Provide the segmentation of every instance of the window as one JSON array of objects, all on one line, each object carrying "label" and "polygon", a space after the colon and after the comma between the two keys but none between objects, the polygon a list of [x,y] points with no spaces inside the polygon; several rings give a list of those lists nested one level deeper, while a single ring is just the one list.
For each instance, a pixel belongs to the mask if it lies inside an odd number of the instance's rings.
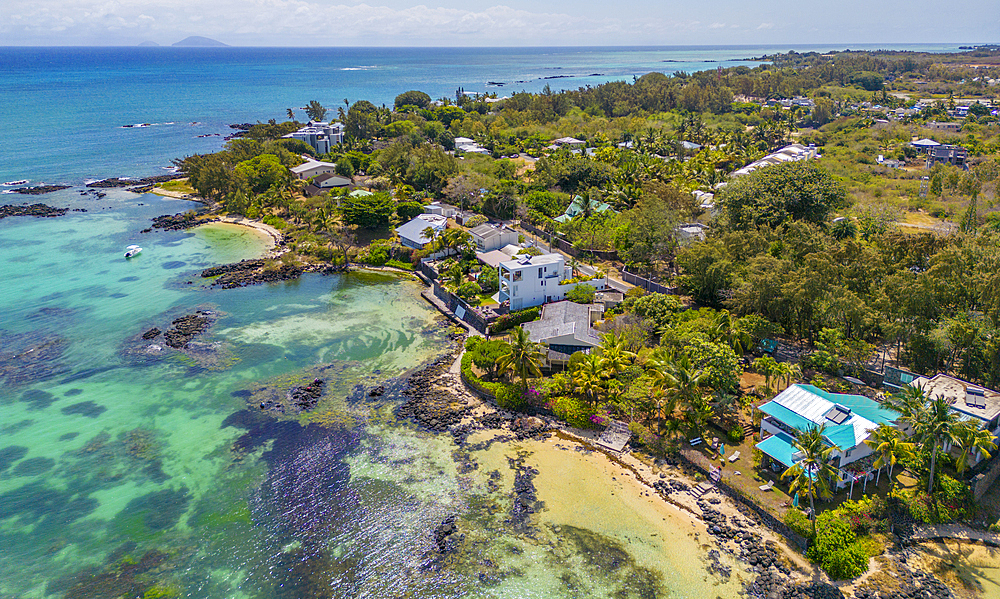
[{"label": "window", "polygon": [[514,285],[513,288],[512,296],[514,296],[518,295],[518,286]]},{"label": "window", "polygon": [[543,280],[540,282],[540,286],[545,286],[545,280]]},{"label": "window", "polygon": [[522,271],[518,270],[513,272],[513,281],[521,281],[522,279]]},{"label": "window", "polygon": [[543,278],[543,269],[544,268],[540,267],[538,269],[538,277],[539,279]]}]

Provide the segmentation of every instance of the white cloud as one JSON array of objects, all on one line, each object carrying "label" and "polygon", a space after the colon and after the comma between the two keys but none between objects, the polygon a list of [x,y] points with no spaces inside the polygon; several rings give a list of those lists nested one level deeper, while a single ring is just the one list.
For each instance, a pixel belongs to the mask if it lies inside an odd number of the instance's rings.
[{"label": "white cloud", "polygon": [[769,22],[765,22],[760,24],[757,28],[757,30],[766,30],[774,28],[774,24]]}]

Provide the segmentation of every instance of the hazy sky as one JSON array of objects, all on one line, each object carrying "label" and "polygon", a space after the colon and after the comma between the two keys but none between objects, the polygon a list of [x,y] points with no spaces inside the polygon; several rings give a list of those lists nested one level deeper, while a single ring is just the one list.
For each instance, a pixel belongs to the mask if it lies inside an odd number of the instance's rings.
[{"label": "hazy sky", "polygon": [[232,45],[336,46],[341,45],[380,46],[652,45],[673,45],[988,42],[1000,41],[1000,9],[998,0],[953,4],[932,0],[887,1],[851,0],[818,2],[809,0],[696,0],[680,1],[602,0],[431,0],[431,4],[415,4],[418,0],[371,0],[359,4],[337,0],[4,0],[0,2],[0,45],[132,45],[147,40],[168,45],[192,34],[210,37]]}]

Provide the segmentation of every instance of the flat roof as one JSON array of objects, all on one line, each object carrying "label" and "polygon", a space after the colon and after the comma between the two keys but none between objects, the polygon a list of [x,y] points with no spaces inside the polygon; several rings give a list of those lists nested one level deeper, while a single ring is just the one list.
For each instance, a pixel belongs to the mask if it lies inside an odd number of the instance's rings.
[{"label": "flat roof", "polygon": [[793,456],[797,451],[793,445],[794,441],[792,437],[784,433],[778,433],[763,440],[756,445],[757,449],[790,468],[795,464]]},{"label": "flat roof", "polygon": [[520,258],[503,262],[500,265],[509,270],[514,269],[526,268],[533,266],[541,266],[553,264],[560,262],[564,260],[562,256],[558,254],[545,254],[537,256],[529,256],[525,255]]},{"label": "flat roof", "polygon": [[[991,389],[962,380],[939,372],[933,378],[919,377],[910,384],[920,387],[928,397],[933,399],[941,395],[948,401],[953,411],[988,422],[1000,415],[1000,393]],[[966,405],[965,401],[966,391],[969,386],[981,388],[984,392],[985,406],[981,407]]]}]

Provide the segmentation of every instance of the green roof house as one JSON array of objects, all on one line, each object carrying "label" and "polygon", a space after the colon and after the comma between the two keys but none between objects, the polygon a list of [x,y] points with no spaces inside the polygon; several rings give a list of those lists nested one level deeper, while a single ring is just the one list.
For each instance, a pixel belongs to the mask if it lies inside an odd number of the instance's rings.
[{"label": "green roof house", "polygon": [[600,213],[609,210],[613,213],[616,212],[606,203],[592,200],[576,195],[563,214],[553,219],[561,224],[569,221],[576,216],[585,212],[587,202],[590,202],[590,209],[592,213]]}]

